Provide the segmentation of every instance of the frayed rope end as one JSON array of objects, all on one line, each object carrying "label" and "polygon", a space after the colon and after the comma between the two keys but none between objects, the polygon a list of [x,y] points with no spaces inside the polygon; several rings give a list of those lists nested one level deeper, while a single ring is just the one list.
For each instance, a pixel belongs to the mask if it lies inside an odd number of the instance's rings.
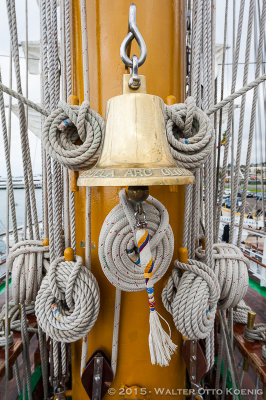
[{"label": "frayed rope end", "polygon": [[163,330],[159,317],[165,321],[168,326],[170,334],[171,335],[170,327],[166,320],[155,310],[150,312],[150,316],[149,320],[150,324],[149,343],[151,361],[152,365],[157,364],[161,366],[168,366],[171,359],[172,354],[176,352],[177,346],[172,341],[170,336]]}]

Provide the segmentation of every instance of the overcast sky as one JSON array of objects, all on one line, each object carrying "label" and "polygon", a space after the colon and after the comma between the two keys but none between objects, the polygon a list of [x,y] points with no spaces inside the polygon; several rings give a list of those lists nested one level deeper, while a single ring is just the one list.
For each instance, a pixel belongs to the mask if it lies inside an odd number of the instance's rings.
[{"label": "overcast sky", "polygon": [[[1,1],[0,26],[0,64],[3,82],[9,87],[9,32],[5,1]],[[18,120],[16,116],[12,116],[12,129],[11,152],[12,172],[13,176],[23,175],[21,155],[19,128]],[[252,162],[261,162],[261,152],[265,162],[266,157],[265,152],[265,127],[264,110],[262,106],[260,108],[260,116],[261,132],[256,125],[255,138],[252,155]],[[40,37],[39,8],[36,0],[28,0],[29,8],[29,41],[38,41]],[[29,132],[29,139],[30,143],[33,168],[35,174],[41,173],[41,148],[39,139]],[[223,44],[223,36],[224,14],[225,0],[217,0],[216,37],[216,44]],[[17,0],[16,5],[19,42],[25,40],[25,2],[21,0]],[[253,93],[249,92],[247,99],[246,113],[244,133],[244,142],[241,162],[245,164],[247,141],[249,130],[250,111],[252,102]],[[38,75],[29,75],[29,98],[36,102],[40,102],[40,79]],[[230,5],[228,27],[228,45],[230,48],[227,52],[226,63],[232,63],[233,10],[232,8],[233,0],[229,0]],[[244,55],[246,39],[247,23],[247,17],[249,1],[246,1],[246,6],[243,29],[243,37],[240,55],[240,62],[244,62]],[[6,168],[4,160],[3,143],[1,125],[0,126],[0,176],[6,176]],[[225,96],[230,94],[231,86],[231,75],[232,65],[227,65],[225,71],[226,71],[225,82]],[[26,75],[24,54],[20,48],[21,62],[21,72],[23,87],[23,93],[25,93],[25,79]],[[239,65],[236,89],[242,87],[243,71],[244,65]],[[250,64],[248,81],[254,80],[255,71],[255,64]],[[235,110],[235,135],[237,135],[239,113],[239,109]],[[235,0],[236,8],[236,29],[238,16],[240,0]],[[254,47],[254,36],[252,42],[251,57],[251,61],[255,62]],[[263,83],[260,88],[260,94],[262,100],[263,98]],[[13,87],[16,88],[14,72],[13,74]],[[8,96],[5,96],[6,106],[8,103]],[[220,86],[220,77],[218,77],[218,89]],[[263,144],[260,138],[260,131],[263,138]],[[236,100],[236,104],[240,104],[240,100]],[[264,61],[266,61],[265,53],[264,55]],[[118,42],[118,49],[120,45]],[[258,27],[258,21],[256,25]]]}]

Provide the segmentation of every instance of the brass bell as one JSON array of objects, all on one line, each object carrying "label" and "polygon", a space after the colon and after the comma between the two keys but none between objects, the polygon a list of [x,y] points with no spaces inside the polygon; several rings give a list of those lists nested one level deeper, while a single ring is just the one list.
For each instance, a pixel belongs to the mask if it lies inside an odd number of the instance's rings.
[{"label": "brass bell", "polygon": [[81,174],[78,180],[78,186],[139,186],[162,185],[180,185],[194,183],[193,173],[177,165],[170,151],[166,136],[163,100],[158,96],[146,94],[146,84],[145,77],[141,76],[141,85],[139,89],[130,89],[128,83],[130,75],[125,74],[123,80],[123,94],[112,98],[107,102],[106,115],[106,125],[105,134],[100,156],[95,166]]}]

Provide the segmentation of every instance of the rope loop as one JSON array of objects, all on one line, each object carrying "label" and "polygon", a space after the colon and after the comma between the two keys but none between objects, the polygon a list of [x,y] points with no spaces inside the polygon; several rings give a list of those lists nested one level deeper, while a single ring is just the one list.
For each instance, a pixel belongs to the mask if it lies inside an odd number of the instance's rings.
[{"label": "rope loop", "polygon": [[49,246],[42,246],[42,241],[36,240],[26,240],[17,243],[10,251],[7,261],[7,268],[12,274],[12,297],[15,304],[29,304],[33,301],[35,301],[44,273],[49,269]]},{"label": "rope loop", "polygon": [[[135,228],[136,220],[134,214],[135,212],[133,204],[127,197],[124,189],[119,192],[120,204],[113,208],[104,221],[99,238],[99,258],[104,273],[109,281],[116,287],[121,290],[128,291],[136,291],[145,290],[146,286],[144,274],[144,268],[141,266],[135,234]],[[152,285],[156,283],[166,272],[172,259],[174,246],[174,238],[172,230],[169,224],[169,216],[165,207],[157,200],[149,195],[147,202],[143,202],[143,210],[146,214],[147,230],[149,234],[151,251],[154,262],[153,274],[150,280]]]},{"label": "rope loop", "polygon": [[[174,323],[178,331],[189,340],[207,339],[213,328],[218,301],[220,293],[219,283],[212,269],[203,263],[199,261],[189,259],[187,264],[175,260],[175,267],[162,293],[162,300],[166,310],[172,314]],[[181,271],[185,271],[182,275]]]},{"label": "rope loop", "polygon": [[52,158],[56,160],[65,167],[72,170],[82,170],[92,167],[96,162],[98,158],[104,130],[104,119],[96,112],[89,108],[89,103],[85,100],[81,106],[71,105],[61,101],[58,108],[49,115],[45,122],[43,132],[43,143],[45,148]]},{"label": "rope loop", "polygon": [[92,273],[86,268],[82,266],[82,257],[76,256],[74,261],[65,261],[65,257],[61,257],[52,262],[47,275],[43,280],[36,299],[35,310],[38,323],[44,332],[45,332],[53,339],[65,343],[69,343],[78,340],[87,334],[91,329],[96,321],[99,312],[100,302],[100,294],[98,284]]},{"label": "rope loop", "polygon": [[195,101],[193,97],[188,97],[184,103],[165,106],[167,139],[169,143],[171,152],[178,165],[179,165],[190,170],[194,170],[202,165],[206,160],[212,149],[214,138],[214,133],[212,125],[206,113],[196,106]]}]

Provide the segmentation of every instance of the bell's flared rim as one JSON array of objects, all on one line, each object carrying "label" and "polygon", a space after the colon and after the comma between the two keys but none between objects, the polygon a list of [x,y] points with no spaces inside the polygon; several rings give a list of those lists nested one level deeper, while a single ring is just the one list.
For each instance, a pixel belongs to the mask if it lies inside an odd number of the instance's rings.
[{"label": "bell's flared rim", "polygon": [[92,187],[97,186],[143,186],[166,185],[175,185],[194,184],[194,175],[189,171],[183,168],[179,167],[145,168],[98,168],[96,166],[86,171],[79,176],[77,184],[80,186]]}]

